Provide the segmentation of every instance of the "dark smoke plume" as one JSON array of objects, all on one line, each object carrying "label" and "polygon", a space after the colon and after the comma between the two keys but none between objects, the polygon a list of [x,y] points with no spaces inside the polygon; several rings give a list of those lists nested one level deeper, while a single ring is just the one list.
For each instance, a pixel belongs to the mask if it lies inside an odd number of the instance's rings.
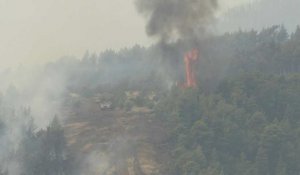
[{"label": "dark smoke plume", "polygon": [[136,5],[139,13],[143,14],[147,18],[148,22],[146,31],[149,36],[157,37],[164,43],[168,43],[176,41],[180,39],[187,40],[192,40],[200,38],[206,33],[207,26],[211,23],[214,18],[214,14],[218,7],[218,0],[136,0]]}]

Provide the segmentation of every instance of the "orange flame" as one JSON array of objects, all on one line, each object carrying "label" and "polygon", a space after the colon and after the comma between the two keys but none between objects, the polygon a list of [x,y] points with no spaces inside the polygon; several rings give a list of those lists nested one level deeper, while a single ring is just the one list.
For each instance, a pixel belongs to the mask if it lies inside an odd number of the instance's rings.
[{"label": "orange flame", "polygon": [[190,88],[195,88],[197,85],[196,75],[194,66],[193,65],[198,61],[199,57],[199,53],[197,49],[193,49],[185,54],[184,59],[185,65],[186,77],[186,81],[184,85],[185,87]]}]

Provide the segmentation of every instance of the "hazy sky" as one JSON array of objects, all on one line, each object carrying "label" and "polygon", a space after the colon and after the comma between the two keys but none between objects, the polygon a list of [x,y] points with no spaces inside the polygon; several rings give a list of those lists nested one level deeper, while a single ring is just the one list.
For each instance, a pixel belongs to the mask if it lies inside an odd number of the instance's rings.
[{"label": "hazy sky", "polygon": [[[86,50],[98,53],[108,48],[117,49],[124,47],[129,47],[136,44],[148,45],[153,41],[146,37],[144,30],[144,20],[137,14],[132,0],[0,0],[0,68],[9,66],[22,64],[23,65],[53,60],[65,55],[73,55],[79,57],[83,55]],[[250,0],[223,0],[221,3],[223,7],[229,8]]]}]

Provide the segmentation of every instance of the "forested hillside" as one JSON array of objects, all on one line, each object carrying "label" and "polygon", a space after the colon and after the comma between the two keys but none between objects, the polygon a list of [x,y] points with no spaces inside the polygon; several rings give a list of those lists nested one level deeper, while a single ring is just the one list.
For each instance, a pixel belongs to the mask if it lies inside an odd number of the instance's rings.
[{"label": "forested hillside", "polygon": [[[166,137],[156,145],[164,151],[168,158],[162,165],[162,170],[157,174],[184,175],[217,175],[221,174],[230,175],[296,175],[300,173],[300,69],[300,27],[290,35],[283,26],[273,26],[259,31],[242,31],[206,38],[200,44],[200,60],[197,66],[198,87],[189,89],[180,88],[177,84],[183,81],[184,74],[183,67],[183,51],[176,48],[184,48],[184,41],[168,47],[172,54],[163,52],[160,46],[156,45],[146,48],[137,46],[116,52],[111,50],[98,54],[88,53],[81,59],[66,57],[46,65],[42,68],[35,81],[40,82],[45,78],[50,86],[42,90],[37,87],[27,86],[11,81],[6,78],[22,75],[22,67],[17,70],[8,70],[0,73],[0,80],[3,84],[0,100],[0,174],[46,175],[59,174],[77,174],[80,161],[75,161],[76,153],[70,151],[64,135],[64,127],[59,124],[69,121],[70,117],[65,111],[71,109],[84,119],[87,117],[83,111],[79,111],[87,100],[91,101],[103,94],[110,94],[114,109],[129,112],[136,107],[143,107],[149,110],[151,114],[165,126]],[[51,121],[45,129],[35,125],[35,120],[44,116],[37,116],[31,107],[29,95],[36,92],[43,92],[42,101],[39,97],[37,102],[49,101],[47,114],[59,114],[58,118],[51,115]],[[136,92],[140,94],[135,98],[127,97]],[[59,104],[52,107],[52,103]]]},{"label": "forested hillside", "polygon": [[266,75],[258,73],[244,75],[234,78],[227,79],[222,81],[213,93],[207,94],[200,90],[186,90],[172,89],[168,97],[161,102],[157,107],[157,116],[169,123],[170,137],[167,143],[169,144],[172,158],[168,167],[171,174],[255,174],[259,175],[270,174],[299,174],[299,169],[298,165],[300,152],[299,141],[299,126],[300,92],[299,88],[300,82],[299,75],[280,76],[274,75]]},{"label": "forested hillside", "polygon": [[249,30],[253,29],[260,30],[274,24],[280,24],[285,25],[289,32],[292,32],[297,25],[299,24],[298,20],[299,12],[298,8],[297,8],[300,4],[299,0],[255,0],[229,10],[224,15],[220,17],[219,22],[218,30],[221,32],[228,31],[234,31],[238,28]]}]

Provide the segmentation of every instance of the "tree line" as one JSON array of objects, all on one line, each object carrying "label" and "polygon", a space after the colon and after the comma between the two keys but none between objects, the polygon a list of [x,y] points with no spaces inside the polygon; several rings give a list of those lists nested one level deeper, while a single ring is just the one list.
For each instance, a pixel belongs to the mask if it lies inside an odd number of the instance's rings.
[{"label": "tree line", "polygon": [[[239,31],[218,36],[214,36],[204,39],[199,47],[201,56],[197,67],[198,89],[182,89],[176,86],[176,81],[183,81],[184,73],[184,67],[182,58],[184,51],[177,48],[184,48],[184,42],[179,42],[164,49],[156,45],[146,48],[139,46],[119,51],[108,50],[100,54],[91,54],[87,52],[82,59],[66,57],[46,65],[43,71],[43,76],[54,74],[65,76],[64,86],[66,90],[62,97],[67,105],[68,93],[77,93],[88,98],[93,97],[96,93],[108,91],[115,95],[120,105],[124,105],[122,100],[126,91],[154,92],[158,95],[157,102],[151,105],[156,116],[167,125],[168,138],[163,144],[170,156],[170,160],[163,165],[165,174],[179,175],[218,174],[291,175],[299,174],[300,150],[299,128],[300,102],[300,26],[290,35],[283,26],[274,26],[258,31]],[[74,167],[72,160],[72,153],[68,152],[63,128],[56,117],[45,129],[37,129],[34,125],[34,121],[30,120],[30,110],[26,109],[17,110],[13,107],[7,108],[4,101],[0,99],[0,164],[1,174],[7,174],[9,166],[17,163],[21,174],[27,175],[38,174],[74,174]],[[15,136],[5,137],[13,130],[10,123],[18,123],[19,130]],[[19,93],[16,88],[6,91],[16,97]]]}]

